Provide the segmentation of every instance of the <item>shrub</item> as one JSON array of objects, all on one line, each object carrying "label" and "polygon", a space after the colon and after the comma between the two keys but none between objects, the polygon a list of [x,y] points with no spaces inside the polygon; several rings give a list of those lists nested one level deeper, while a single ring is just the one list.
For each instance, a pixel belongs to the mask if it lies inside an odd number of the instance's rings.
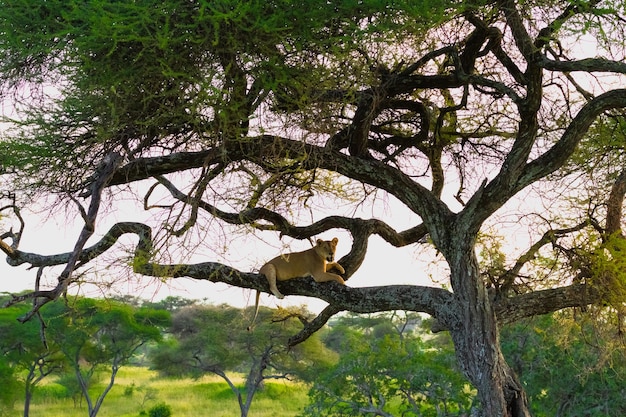
[{"label": "shrub", "polygon": [[68,398],[69,396],[67,387],[56,383],[44,384],[46,385],[37,386],[35,390],[35,395],[38,397],[48,399],[59,399]]},{"label": "shrub", "polygon": [[156,405],[149,409],[148,413],[149,417],[170,417],[172,414],[171,407],[165,403],[161,403]]},{"label": "shrub", "polygon": [[132,397],[134,393],[135,387],[134,381],[131,385],[125,387],[123,395],[126,397]]}]

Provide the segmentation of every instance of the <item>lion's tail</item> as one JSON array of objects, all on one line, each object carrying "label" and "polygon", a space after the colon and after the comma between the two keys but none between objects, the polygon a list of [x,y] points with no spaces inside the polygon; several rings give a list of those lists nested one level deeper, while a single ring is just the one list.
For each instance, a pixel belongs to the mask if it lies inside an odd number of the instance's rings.
[{"label": "lion's tail", "polygon": [[250,324],[247,328],[248,332],[253,330],[254,324],[258,315],[259,309],[260,294],[260,290],[256,290],[255,305],[255,311],[254,316]]}]

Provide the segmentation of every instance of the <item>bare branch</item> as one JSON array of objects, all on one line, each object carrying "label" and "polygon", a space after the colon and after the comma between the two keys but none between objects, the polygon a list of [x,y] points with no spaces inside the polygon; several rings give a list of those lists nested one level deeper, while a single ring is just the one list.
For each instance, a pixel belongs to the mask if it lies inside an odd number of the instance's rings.
[{"label": "bare branch", "polygon": [[549,243],[554,243],[558,237],[561,237],[574,232],[579,231],[590,225],[590,221],[585,221],[570,228],[566,228],[546,231],[540,239],[532,245],[530,247],[527,251],[518,258],[515,264],[500,277],[502,281],[498,296],[507,296],[507,293],[511,290],[516,279],[519,275],[520,270],[529,262],[534,259],[540,249]]},{"label": "bare branch", "polygon": [[[0,212],[10,209],[17,218],[20,224],[19,232],[13,232],[12,228],[9,232],[3,233],[0,237],[0,248],[7,256],[12,257],[19,246],[20,240],[24,230],[25,224],[24,218],[22,217],[20,208],[16,205],[15,196],[13,193],[9,193],[7,197],[13,202],[6,206],[0,208]],[[3,240],[11,237],[12,242],[11,245],[6,244]]]}]

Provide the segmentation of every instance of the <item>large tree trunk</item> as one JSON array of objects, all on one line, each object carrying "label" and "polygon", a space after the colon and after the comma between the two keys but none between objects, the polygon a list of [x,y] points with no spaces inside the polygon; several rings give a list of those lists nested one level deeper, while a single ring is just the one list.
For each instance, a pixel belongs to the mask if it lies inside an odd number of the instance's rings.
[{"label": "large tree trunk", "polygon": [[500,349],[499,334],[496,317],[487,292],[479,273],[478,263],[473,248],[463,244],[448,259],[451,270],[451,280],[459,313],[458,321],[450,328],[460,368],[477,389],[482,408],[481,412],[484,417],[530,417],[526,396],[513,371],[505,361]]}]

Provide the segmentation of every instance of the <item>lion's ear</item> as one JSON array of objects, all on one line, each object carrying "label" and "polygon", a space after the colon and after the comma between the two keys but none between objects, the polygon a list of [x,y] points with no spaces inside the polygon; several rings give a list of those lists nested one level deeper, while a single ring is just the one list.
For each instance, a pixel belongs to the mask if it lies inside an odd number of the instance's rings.
[{"label": "lion's ear", "polygon": [[317,239],[316,243],[318,246],[322,245],[324,241],[321,239]]},{"label": "lion's ear", "polygon": [[336,245],[338,242],[338,237],[337,239],[336,237],[332,239],[332,243]]}]

